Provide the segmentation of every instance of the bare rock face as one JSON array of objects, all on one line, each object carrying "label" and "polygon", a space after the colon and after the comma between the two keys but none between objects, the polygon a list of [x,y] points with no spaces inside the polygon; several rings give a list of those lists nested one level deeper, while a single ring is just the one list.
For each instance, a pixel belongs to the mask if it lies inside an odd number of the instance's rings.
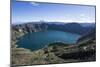
[{"label": "bare rock face", "polygon": [[[79,44],[68,46],[61,47],[57,46],[55,47],[57,48],[53,47],[56,49],[53,49],[54,52],[56,56],[57,56],[65,60],[77,60],[78,62],[81,61],[81,62],[84,61],[82,62],[89,61],[95,61],[96,59],[96,47],[95,40],[89,40],[87,43]],[[72,62],[74,61],[69,61]],[[90,44],[90,42],[91,42],[91,43]]]}]

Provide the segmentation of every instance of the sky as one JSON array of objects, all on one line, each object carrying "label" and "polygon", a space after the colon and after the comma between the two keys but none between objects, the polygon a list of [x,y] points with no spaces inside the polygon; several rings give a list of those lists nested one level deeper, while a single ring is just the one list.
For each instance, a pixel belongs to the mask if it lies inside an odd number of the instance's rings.
[{"label": "sky", "polygon": [[62,22],[66,23],[73,22],[83,23],[86,22],[90,23],[95,22],[95,7],[93,6],[86,6],[80,5],[64,4],[57,4],[51,3],[35,2],[30,1],[32,2],[25,2],[15,1],[16,0],[12,1],[12,23],[14,24],[23,23],[32,22],[43,21],[47,22],[45,21],[50,22]]}]

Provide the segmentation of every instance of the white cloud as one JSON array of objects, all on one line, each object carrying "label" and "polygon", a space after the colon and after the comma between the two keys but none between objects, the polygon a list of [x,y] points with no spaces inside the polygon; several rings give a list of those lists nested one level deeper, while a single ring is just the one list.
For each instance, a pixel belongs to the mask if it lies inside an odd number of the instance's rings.
[{"label": "white cloud", "polygon": [[88,17],[84,14],[80,14],[78,18],[79,19],[83,21],[87,20],[85,19],[87,18],[88,20]]},{"label": "white cloud", "polygon": [[85,17],[87,15],[83,14],[80,14],[80,17]]},{"label": "white cloud", "polygon": [[[30,5],[31,4],[34,6],[38,6],[40,4],[35,2],[29,0],[28,3],[30,1]],[[18,1],[26,1],[24,0],[15,0]]]},{"label": "white cloud", "polygon": [[34,6],[39,6],[39,4],[35,2],[29,2]]}]

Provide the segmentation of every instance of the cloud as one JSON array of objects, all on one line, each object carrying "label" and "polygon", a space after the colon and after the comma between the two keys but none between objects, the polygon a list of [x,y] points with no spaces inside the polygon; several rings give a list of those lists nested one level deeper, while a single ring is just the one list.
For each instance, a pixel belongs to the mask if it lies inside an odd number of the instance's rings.
[{"label": "cloud", "polygon": [[35,2],[30,2],[30,4],[32,4],[34,6],[39,6],[39,4]]},{"label": "cloud", "polygon": [[[27,1],[28,2],[34,6],[39,6],[39,3],[38,3],[31,1]],[[27,0],[15,0],[18,1],[25,1]]]},{"label": "cloud", "polygon": [[91,17],[91,14],[90,16],[84,13],[80,13],[82,14],[74,16],[72,15],[67,15],[64,20],[64,21],[69,22],[76,22],[80,23],[89,22],[87,23],[95,22],[95,18]]},{"label": "cloud", "polygon": [[83,14],[80,14],[80,17],[85,17],[87,15]]}]

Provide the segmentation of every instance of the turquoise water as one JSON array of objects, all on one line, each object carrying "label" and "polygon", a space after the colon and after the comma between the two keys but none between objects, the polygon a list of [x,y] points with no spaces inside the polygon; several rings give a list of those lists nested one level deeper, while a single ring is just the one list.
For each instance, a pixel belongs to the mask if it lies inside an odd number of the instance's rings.
[{"label": "turquoise water", "polygon": [[42,48],[49,45],[50,43],[57,42],[63,42],[68,44],[72,44],[76,43],[78,39],[80,36],[81,35],[69,33],[69,32],[58,31],[52,30],[48,30],[50,31],[35,32],[27,34],[20,38],[18,42],[18,47],[22,47],[27,48],[33,50],[41,49]]}]

